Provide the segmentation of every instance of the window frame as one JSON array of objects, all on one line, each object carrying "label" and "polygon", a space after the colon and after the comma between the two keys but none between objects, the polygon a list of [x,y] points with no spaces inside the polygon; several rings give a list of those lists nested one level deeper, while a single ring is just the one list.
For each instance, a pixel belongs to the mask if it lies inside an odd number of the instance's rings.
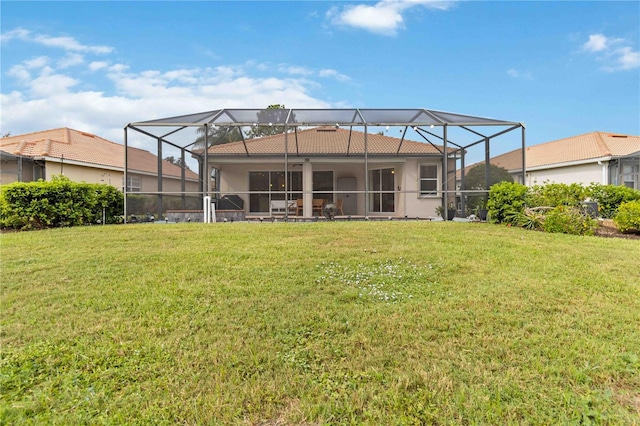
[{"label": "window frame", "polygon": [[[380,167],[372,168],[368,170],[370,186],[369,190],[368,211],[372,213],[395,213],[397,205],[395,186],[396,186],[396,172],[398,168],[394,166],[390,167]],[[393,182],[390,189],[385,189],[385,185],[388,185],[389,182],[385,182],[385,177],[389,177],[384,173],[389,170],[388,174],[392,176]],[[376,173],[380,174],[377,178],[378,182],[376,182]],[[389,206],[393,206],[391,210],[385,208]]]},{"label": "window frame", "polygon": [[[129,193],[137,192],[141,192],[142,180],[141,176],[129,174],[127,176],[126,188],[126,192]],[[135,182],[137,182],[137,185],[134,185]],[[124,181],[124,176],[123,179]]]},{"label": "window frame", "polygon": [[[438,198],[441,186],[441,164],[437,162],[419,162],[418,165],[418,198]],[[431,177],[422,177],[422,168],[425,166],[435,166],[436,170],[436,174],[435,178]],[[436,189],[432,191],[422,191],[422,181],[436,181]]]}]

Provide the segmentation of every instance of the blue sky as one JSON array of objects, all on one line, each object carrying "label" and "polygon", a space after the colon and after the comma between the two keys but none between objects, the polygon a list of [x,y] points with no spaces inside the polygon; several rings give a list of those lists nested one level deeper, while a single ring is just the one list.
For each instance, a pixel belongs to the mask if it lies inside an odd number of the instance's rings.
[{"label": "blue sky", "polygon": [[364,1],[154,2],[30,2],[1,1],[1,132],[14,135],[64,126],[88,131],[121,143],[124,125],[131,122],[223,108],[259,108],[278,103],[291,107],[427,108],[527,123],[527,144],[535,144],[598,130],[640,135],[640,2],[544,1],[535,2],[427,1]]}]

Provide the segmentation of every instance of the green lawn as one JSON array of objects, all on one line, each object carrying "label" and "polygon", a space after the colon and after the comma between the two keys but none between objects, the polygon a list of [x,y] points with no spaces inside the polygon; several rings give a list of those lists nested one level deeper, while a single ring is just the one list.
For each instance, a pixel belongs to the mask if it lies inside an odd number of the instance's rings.
[{"label": "green lawn", "polygon": [[331,424],[405,425],[419,424],[640,424],[640,245],[639,241],[549,234],[486,224],[414,221],[386,222],[254,223],[99,226],[1,234],[1,304],[0,423],[5,424]]}]

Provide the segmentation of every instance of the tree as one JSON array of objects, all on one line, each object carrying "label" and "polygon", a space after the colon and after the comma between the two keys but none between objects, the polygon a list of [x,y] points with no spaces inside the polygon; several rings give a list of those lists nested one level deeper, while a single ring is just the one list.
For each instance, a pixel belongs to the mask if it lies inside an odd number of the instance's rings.
[{"label": "tree", "polygon": [[278,125],[269,126],[268,123],[281,123],[286,121],[288,112],[284,104],[274,104],[267,107],[268,108],[257,113],[257,122],[263,125],[253,127],[244,133],[249,139],[275,135],[285,133],[285,128],[283,125],[277,126]]},{"label": "tree", "polygon": [[493,184],[505,181],[512,182],[513,178],[509,172],[505,168],[490,164],[489,167],[489,180],[487,186],[485,171],[485,163],[480,163],[470,168],[468,172],[465,174],[465,178],[462,184],[462,189],[473,190],[488,190]]},{"label": "tree", "polygon": [[166,161],[177,166],[185,169],[190,170],[189,166],[185,163],[183,163],[182,158],[176,158],[172,156],[169,156],[163,159]]},{"label": "tree", "polygon": [[[209,146],[219,145],[238,141],[242,140],[242,133],[239,127],[233,126],[226,126],[214,127],[208,127],[208,135],[207,137]],[[198,136],[193,147],[200,148],[204,148],[205,141],[204,132],[204,127],[198,127],[197,130]]]},{"label": "tree", "polygon": [[[466,190],[487,190],[497,183],[505,181],[508,182],[513,182],[513,178],[507,169],[491,164],[489,166],[489,178],[487,183],[486,179],[485,168],[485,163],[479,163],[468,170],[462,183],[461,189]],[[478,209],[484,209],[486,204],[486,194],[469,194],[466,203],[467,207],[470,211],[474,211]]]}]

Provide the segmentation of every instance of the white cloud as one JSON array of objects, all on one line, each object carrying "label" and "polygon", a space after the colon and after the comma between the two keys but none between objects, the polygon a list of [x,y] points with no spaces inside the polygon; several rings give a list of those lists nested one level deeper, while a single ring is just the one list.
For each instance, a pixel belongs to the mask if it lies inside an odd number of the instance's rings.
[{"label": "white cloud", "polygon": [[[122,140],[122,127],[131,122],[180,115],[220,108],[253,108],[278,103],[297,108],[331,107],[329,103],[313,96],[312,91],[321,86],[318,80],[331,78],[338,82],[350,80],[347,76],[330,69],[316,70],[291,64],[277,66],[249,61],[242,65],[220,65],[215,67],[133,70],[128,64],[112,62],[108,56],[102,61],[85,61],[88,53],[77,50],[56,51],[59,45],[49,44],[50,55],[31,58],[11,67],[3,79],[0,109],[12,113],[0,115],[0,132],[10,132],[14,135],[53,128],[68,127],[88,131],[118,142]],[[26,30],[15,30],[2,36],[4,42],[24,38],[34,39],[34,34]],[[54,40],[58,37],[40,36],[41,39]],[[281,71],[288,72],[283,78]]]},{"label": "white cloud", "polygon": [[80,54],[76,53],[67,53],[67,55],[58,61],[58,68],[64,69],[84,63],[84,56]]},{"label": "white cloud", "polygon": [[92,71],[97,71],[105,68],[109,66],[109,63],[105,61],[94,61],[89,64],[89,69]]},{"label": "white cloud", "polygon": [[582,49],[586,52],[596,54],[596,60],[604,63],[602,69],[609,72],[635,69],[640,67],[640,53],[631,46],[629,41],[619,38],[608,37],[602,34],[591,34],[587,42],[582,45]]},{"label": "white cloud", "polygon": [[293,75],[312,75],[313,71],[310,69],[306,67],[291,65],[286,64],[282,64],[278,66],[278,71]]},{"label": "white cloud", "polygon": [[2,34],[0,39],[3,43],[16,39],[21,41],[39,44],[49,47],[61,48],[66,51],[84,52],[98,54],[106,54],[114,52],[114,47],[95,45],[85,45],[70,37],[61,36],[55,37],[42,34],[37,34],[23,28],[19,28]]},{"label": "white cloud", "polygon": [[8,76],[16,78],[18,82],[25,85],[29,83],[31,79],[31,71],[37,69],[43,68],[49,64],[50,60],[47,56],[41,56],[24,61],[20,64],[15,65],[10,68],[7,73]]},{"label": "white cloud", "polygon": [[47,56],[42,56],[34,58],[24,61],[25,68],[26,67],[30,69],[34,69],[41,68],[49,64],[50,60]]},{"label": "white cloud", "polygon": [[630,47],[626,46],[614,50],[613,55],[616,59],[617,65],[614,70],[629,70],[634,69],[640,67],[640,51],[635,51]]},{"label": "white cloud", "polygon": [[32,98],[44,98],[59,94],[65,93],[72,87],[78,83],[78,81],[66,75],[55,73],[51,67],[44,67],[41,71],[39,76],[35,78],[30,82],[29,93]]},{"label": "white cloud", "polygon": [[532,80],[533,79],[533,75],[529,72],[522,72],[517,70],[513,68],[507,70],[507,74],[512,77],[518,79]]},{"label": "white cloud", "polygon": [[383,0],[372,5],[368,4],[349,5],[341,9],[337,7],[333,7],[327,12],[326,16],[334,25],[358,28],[384,35],[392,36],[396,34],[398,30],[404,28],[404,16],[411,8],[420,7],[434,9],[445,10],[449,9],[453,3],[452,1],[410,0]]},{"label": "white cloud", "polygon": [[598,52],[607,49],[607,39],[604,35],[600,34],[589,35],[589,39],[583,46],[584,49],[591,52]]},{"label": "white cloud", "polygon": [[351,80],[347,75],[342,74],[335,70],[331,69],[323,69],[318,72],[318,76],[326,78],[334,78],[339,81],[344,82]]}]

